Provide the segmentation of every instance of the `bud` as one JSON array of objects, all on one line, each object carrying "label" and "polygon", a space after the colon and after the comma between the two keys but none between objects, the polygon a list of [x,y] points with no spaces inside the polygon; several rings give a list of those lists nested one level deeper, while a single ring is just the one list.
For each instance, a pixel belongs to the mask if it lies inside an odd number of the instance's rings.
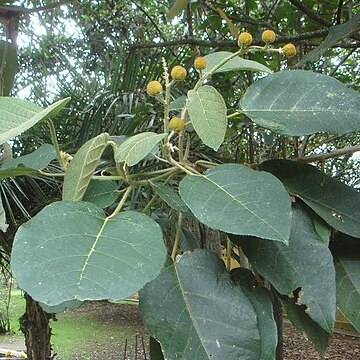
[{"label": "bud", "polygon": [[270,30],[265,30],[262,34],[262,39],[265,43],[269,44],[274,42],[276,38],[276,35],[274,31]]},{"label": "bud", "polygon": [[169,123],[171,129],[172,129],[179,132],[183,130],[185,126],[185,124],[184,120],[178,117],[175,117],[171,119]]},{"label": "bud", "polygon": [[253,38],[251,34],[247,32],[241,32],[238,38],[238,44],[240,47],[244,46],[248,46],[252,44]]},{"label": "bud", "polygon": [[289,43],[290,44],[286,44],[282,49],[282,50],[286,57],[290,58],[291,57],[295,56],[296,54],[296,48],[293,44]]},{"label": "bud", "polygon": [[206,68],[207,64],[206,59],[203,57],[197,57],[194,62],[194,66],[196,70],[204,70]]},{"label": "bud", "polygon": [[185,68],[181,66],[175,66],[171,71],[171,76],[174,80],[181,81],[185,79],[187,75],[187,72]]},{"label": "bud", "polygon": [[146,91],[149,96],[156,96],[160,94],[163,90],[163,88],[160,82],[156,81],[152,81],[147,84],[147,88]]}]

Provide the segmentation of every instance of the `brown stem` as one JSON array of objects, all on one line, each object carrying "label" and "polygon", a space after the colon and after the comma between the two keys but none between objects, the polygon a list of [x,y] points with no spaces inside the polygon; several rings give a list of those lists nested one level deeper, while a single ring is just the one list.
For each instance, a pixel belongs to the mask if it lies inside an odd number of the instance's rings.
[{"label": "brown stem", "polygon": [[282,310],[282,306],[279,300],[276,295],[275,291],[272,288],[271,290],[273,302],[273,312],[275,321],[277,326],[278,336],[278,343],[276,349],[276,360],[282,360],[283,358],[283,321]]},{"label": "brown stem", "polygon": [[327,27],[331,26],[333,24],[319,16],[309,8],[304,5],[301,1],[297,0],[289,0],[290,3],[294,6],[300,10],[310,18],[316,22]]},{"label": "brown stem", "polygon": [[327,159],[333,158],[346,155],[352,154],[360,151],[360,145],[356,145],[358,146],[343,147],[345,148],[335,150],[330,152],[326,153],[317,154],[304,157],[300,157],[296,159],[292,159],[300,162],[309,163],[319,161],[323,161]]}]

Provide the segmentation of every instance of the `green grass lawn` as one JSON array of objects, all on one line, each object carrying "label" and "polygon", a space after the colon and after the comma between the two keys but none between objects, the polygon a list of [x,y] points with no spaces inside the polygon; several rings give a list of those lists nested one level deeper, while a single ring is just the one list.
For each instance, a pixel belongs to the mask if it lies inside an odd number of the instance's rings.
[{"label": "green grass lawn", "polygon": [[[94,310],[90,307],[85,307],[78,310],[66,311],[56,316],[57,321],[51,321],[52,333],[52,343],[54,351],[58,354],[57,359],[62,360],[70,360],[75,358],[74,354],[81,357],[78,358],[88,359],[90,355],[94,353],[94,349],[100,352],[110,348],[119,349],[123,349],[125,341],[125,339],[134,339],[139,330],[139,324],[132,324],[131,321],[114,321],[114,319],[107,319],[105,314],[99,317],[99,309]],[[18,319],[23,314],[25,307],[25,301],[20,291],[13,291],[10,306],[11,328],[14,333],[10,335],[0,336],[0,343],[15,343],[23,339],[22,333],[20,332]],[[105,304],[106,310],[109,306]],[[126,305],[132,307],[137,305]]]}]

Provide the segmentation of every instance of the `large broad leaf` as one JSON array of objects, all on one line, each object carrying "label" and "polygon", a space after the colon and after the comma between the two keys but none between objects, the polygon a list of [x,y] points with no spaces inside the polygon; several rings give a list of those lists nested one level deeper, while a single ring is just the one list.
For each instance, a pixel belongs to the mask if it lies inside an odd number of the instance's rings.
[{"label": "large broad leaf", "polygon": [[124,162],[129,166],[133,166],[145,158],[164,137],[164,134],[158,134],[151,132],[144,132],[133,136],[129,138],[119,146],[117,148],[114,155],[116,163]]},{"label": "large broad leaf", "polygon": [[89,185],[84,195],[83,200],[89,202],[93,203],[103,208],[107,207],[114,203],[117,198],[119,194],[117,191],[119,186],[115,183],[110,181],[92,180]]},{"label": "large broad leaf", "polygon": [[69,102],[70,98],[67,98],[59,101],[44,109],[28,101],[7,97],[0,97],[0,144],[5,143],[5,142],[22,133],[30,128],[40,121],[44,119],[52,118]]},{"label": "large broad leaf", "polygon": [[276,73],[258,81],[249,87],[240,103],[242,111],[257,124],[281,134],[296,136],[306,135],[318,132],[326,132],[341,134],[360,129],[360,95],[339,81],[328,76],[308,71],[297,70],[299,71],[284,71]]},{"label": "large broad leaf", "polygon": [[196,132],[204,144],[216,150],[218,149],[224,140],[227,127],[227,108],[224,100],[217,90],[211,86],[206,85],[197,90],[190,90],[188,93],[188,112],[193,126]]},{"label": "large broad leaf", "polygon": [[146,285],[140,293],[140,307],[145,324],[150,334],[160,342],[166,359],[254,359],[258,360],[261,350],[261,344],[256,313],[253,306],[241,289],[233,283],[226,271],[222,262],[216,254],[203,250],[197,250],[192,253],[187,253],[178,258],[176,263],[168,265],[154,281]]},{"label": "large broad leaf", "polygon": [[71,301],[66,301],[63,303],[59,305],[55,306],[49,306],[40,302],[41,303],[39,303],[43,310],[49,314],[56,314],[62,312],[67,309],[74,309],[79,307],[84,302],[77,300],[69,300]]},{"label": "large broad leaf", "polygon": [[53,145],[47,144],[43,144],[37,149],[31,153],[11,160],[6,163],[1,169],[8,169],[15,168],[21,166],[28,168],[35,169],[43,169],[48,166],[50,162],[56,158],[56,154]]},{"label": "large broad leaf", "polygon": [[336,260],[336,266],[337,301],[337,305],[339,309],[350,323],[351,323],[358,332],[360,332],[360,259],[359,253],[357,258],[347,258],[343,257]]},{"label": "large broad leaf", "polygon": [[189,209],[184,202],[176,192],[171,188],[161,183],[156,183],[150,182],[151,185],[156,194],[169,206],[178,212],[191,215],[191,213]]},{"label": "large broad leaf", "polygon": [[181,14],[186,8],[190,1],[191,0],[175,0],[174,4],[173,5],[169,10],[167,14],[167,20],[169,21],[173,20],[176,16]]},{"label": "large broad leaf", "polygon": [[38,170],[42,170],[48,166],[50,162],[56,158],[56,154],[53,146],[49,144],[44,144],[30,154],[19,157],[6,162],[0,170],[0,179],[11,177],[26,175],[34,174],[38,173]]},{"label": "large broad leaf", "polygon": [[[236,56],[225,64],[215,71],[215,73],[221,72],[236,71],[242,70],[255,71],[259,71],[267,73],[273,73],[270,69],[264,65],[255,61],[251,60],[244,59],[238,56]],[[206,55],[205,57],[207,64],[205,72],[210,72],[214,67],[218,65],[227,58],[234,54],[226,51],[220,51],[210,54]]]},{"label": "large broad leaf", "polygon": [[0,76],[1,96],[9,96],[12,89],[15,75],[17,71],[18,64],[17,59],[17,50],[15,45],[6,41],[0,40],[0,62],[1,68],[0,66],[1,71]]},{"label": "large broad leaf", "polygon": [[77,152],[74,156],[69,165],[64,179],[63,192],[63,200],[69,200],[78,201],[82,199],[90,182],[92,176],[95,170],[103,152],[107,145],[109,140],[109,136],[107,133],[103,133],[87,141]]},{"label": "large broad leaf", "polygon": [[250,270],[242,268],[237,268],[231,271],[231,278],[241,286],[244,293],[252,303],[257,314],[259,333],[260,331],[261,347],[261,355],[259,356],[259,360],[271,360],[275,359],[276,350],[278,339],[278,332],[273,313],[272,301],[269,292],[264,288],[258,288],[253,285],[255,282],[255,278]]},{"label": "large broad leaf", "polygon": [[20,287],[35,299],[50,306],[57,305],[70,300],[78,300],[123,299],[141,289],[143,285],[158,275],[166,259],[166,250],[159,225],[146,215],[130,211],[120,213],[107,219],[102,209],[90,202],[56,202],[46,207],[32,219],[20,227],[15,237],[11,260],[12,271]]},{"label": "large broad leaf", "polygon": [[295,298],[290,298],[287,296],[283,296],[279,295],[282,304],[287,314],[288,319],[291,321],[292,325],[308,339],[315,347],[320,353],[324,353],[326,349],[330,335],[324,330],[315,322],[312,320],[306,312],[306,306],[297,304]]},{"label": "large broad leaf", "polygon": [[277,242],[271,242],[256,238],[242,238],[229,235],[236,244],[240,245],[258,273],[268,280],[280,294],[286,295],[300,288],[298,300],[298,305],[306,305],[306,311],[310,318],[323,328],[326,332],[331,333],[335,319],[336,303],[335,271],[332,256],[326,244],[320,238],[316,231],[311,217],[302,206],[294,204],[293,210],[292,227],[288,246]]},{"label": "large broad leaf", "polygon": [[299,197],[332,227],[342,232],[356,237],[360,237],[360,192],[359,192],[343,183],[328,176],[313,166],[292,161],[282,160],[266,161],[260,165],[260,169],[271,173],[280,179],[288,190],[294,195]]},{"label": "large broad leaf", "polygon": [[291,220],[291,206],[290,197],[281,183],[275,177],[263,172],[254,171],[245,166],[236,164],[227,164],[218,166],[206,171],[204,176],[188,176],[179,183],[179,191],[181,197],[199,221],[212,228],[234,234],[245,235],[252,235],[268,239],[281,241],[287,243],[289,237]]},{"label": "large broad leaf", "polygon": [[336,25],[329,27],[329,32],[327,36],[323,42],[318,46],[314,49],[305,55],[297,65],[299,67],[303,66],[308,62],[316,61],[318,58],[326,52],[326,50],[337,44],[340,40],[349,36],[355,31],[360,28],[360,12],[359,14],[353,15],[351,19],[343,24]]}]

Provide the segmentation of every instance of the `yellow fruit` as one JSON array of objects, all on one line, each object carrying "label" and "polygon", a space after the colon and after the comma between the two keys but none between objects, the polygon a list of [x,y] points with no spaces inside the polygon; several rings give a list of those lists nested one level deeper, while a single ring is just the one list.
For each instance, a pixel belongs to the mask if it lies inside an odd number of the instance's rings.
[{"label": "yellow fruit", "polygon": [[175,117],[171,119],[169,123],[171,129],[172,128],[174,130],[179,132],[183,130],[185,126],[185,124],[184,120],[178,117]]},{"label": "yellow fruit", "polygon": [[185,79],[187,75],[187,71],[184,67],[180,66],[174,66],[172,70],[171,71],[171,76],[174,80],[181,81]]},{"label": "yellow fruit", "polygon": [[247,32],[241,32],[238,38],[238,45],[241,46],[248,46],[252,44],[253,38],[251,34]]},{"label": "yellow fruit", "polygon": [[152,81],[147,84],[147,87],[146,91],[149,96],[156,96],[160,94],[163,90],[161,83],[155,80],[156,81]]},{"label": "yellow fruit", "polygon": [[274,31],[270,30],[265,30],[262,34],[262,39],[264,42],[269,44],[274,42],[276,38],[276,35]]},{"label": "yellow fruit", "polygon": [[296,55],[296,48],[293,44],[289,43],[290,44],[287,44],[282,48],[283,52],[284,53],[286,57],[292,57]]},{"label": "yellow fruit", "polygon": [[194,65],[195,69],[200,70],[204,70],[206,68],[207,64],[206,59],[203,57],[197,57],[194,62]]}]

